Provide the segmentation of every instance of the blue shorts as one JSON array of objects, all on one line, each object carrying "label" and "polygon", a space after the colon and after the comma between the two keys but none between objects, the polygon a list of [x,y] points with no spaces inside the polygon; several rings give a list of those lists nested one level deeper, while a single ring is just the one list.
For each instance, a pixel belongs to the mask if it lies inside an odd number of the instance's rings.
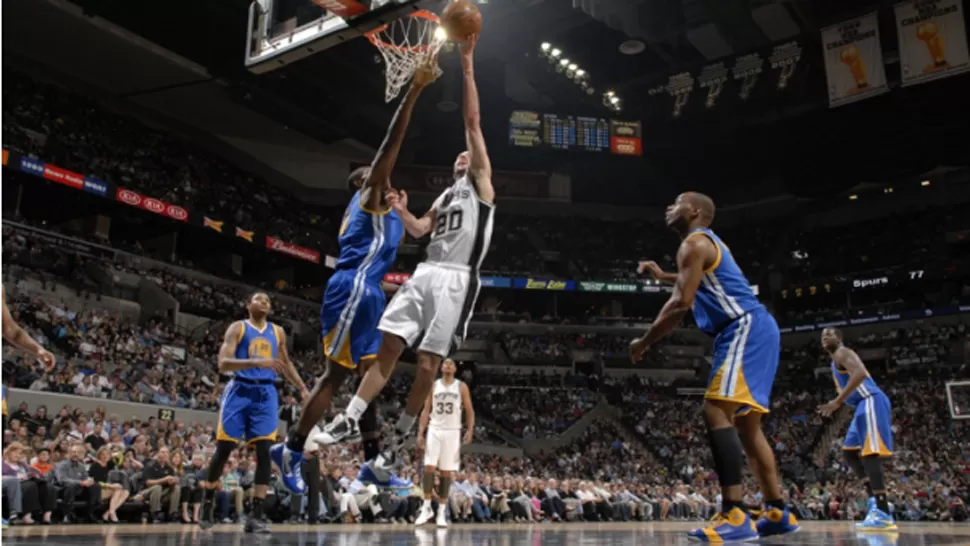
[{"label": "blue shorts", "polygon": [[377,327],[386,304],[386,298],[379,283],[355,282],[357,270],[339,270],[328,281],[321,310],[321,322],[324,353],[330,360],[348,368],[354,368],[364,359],[375,358],[383,336]]},{"label": "blue shorts", "polygon": [[769,413],[771,391],[780,356],[780,333],[775,319],[765,309],[757,309],[742,316],[725,327],[715,338],[713,362],[705,399],[743,403],[737,414],[752,412]]},{"label": "blue shorts", "polygon": [[893,436],[891,423],[892,409],[887,396],[883,393],[876,393],[871,396],[862,400],[856,408],[843,445],[843,450],[860,450],[863,457],[872,455],[891,456],[893,447]]},{"label": "blue shorts", "polygon": [[278,397],[275,385],[271,383],[256,383],[234,378],[226,386],[220,401],[219,422],[216,440],[253,442],[259,440],[275,440],[278,427]]}]

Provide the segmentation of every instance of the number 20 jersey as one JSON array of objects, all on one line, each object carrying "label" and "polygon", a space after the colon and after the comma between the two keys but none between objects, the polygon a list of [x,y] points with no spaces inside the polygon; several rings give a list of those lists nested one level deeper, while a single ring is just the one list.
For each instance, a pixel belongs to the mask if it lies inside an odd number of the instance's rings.
[{"label": "number 20 jersey", "polygon": [[434,384],[432,396],[432,406],[429,427],[438,430],[461,430],[462,404],[460,387],[461,381],[453,378],[451,384],[447,384],[441,379],[437,379]]},{"label": "number 20 jersey", "polygon": [[459,179],[436,199],[433,205],[436,214],[435,223],[432,227],[431,240],[427,248],[427,262],[466,266],[472,271],[477,272],[486,254],[492,234],[494,211],[494,206],[480,199],[476,187],[467,174]]}]

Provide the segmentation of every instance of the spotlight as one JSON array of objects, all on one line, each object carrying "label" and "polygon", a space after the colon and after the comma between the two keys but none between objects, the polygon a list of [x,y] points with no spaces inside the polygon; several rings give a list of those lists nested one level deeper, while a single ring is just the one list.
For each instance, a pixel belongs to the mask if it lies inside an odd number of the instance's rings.
[{"label": "spotlight", "polygon": [[551,44],[548,42],[543,42],[540,47],[543,52],[549,51],[551,48]]},{"label": "spotlight", "polygon": [[440,26],[435,29],[434,34],[434,39],[437,43],[444,40],[447,38],[447,31],[442,27]]},{"label": "spotlight", "polygon": [[586,93],[589,95],[593,95],[595,92],[595,88],[591,87],[589,87],[586,89]]},{"label": "spotlight", "polygon": [[608,97],[613,97],[615,94],[616,93],[612,90],[609,90],[604,94]]},{"label": "spotlight", "polygon": [[573,71],[577,70],[578,66],[576,63],[571,63],[568,65],[568,69]]},{"label": "spotlight", "polygon": [[619,97],[613,95],[611,96],[610,97],[610,102],[615,105],[619,103],[620,101]]},{"label": "spotlight", "polygon": [[923,180],[920,185],[924,187],[929,186],[931,185],[931,181],[929,180]]},{"label": "spotlight", "polygon": [[585,70],[581,69],[577,69],[575,73],[576,77],[580,78],[584,77],[586,73]]},{"label": "spotlight", "polygon": [[569,59],[564,58],[559,61],[561,66],[565,67],[569,65],[570,63]]},{"label": "spotlight", "polygon": [[560,56],[562,52],[559,48],[553,48],[550,53],[552,57],[556,58]]},{"label": "spotlight", "polygon": [[848,196],[849,200],[853,200],[853,201],[858,199],[858,195],[854,194],[852,194]]}]

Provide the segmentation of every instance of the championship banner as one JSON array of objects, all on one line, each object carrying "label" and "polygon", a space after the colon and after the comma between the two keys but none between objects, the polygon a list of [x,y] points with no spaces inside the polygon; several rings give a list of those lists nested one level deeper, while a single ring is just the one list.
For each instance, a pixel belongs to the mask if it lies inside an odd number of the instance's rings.
[{"label": "championship banner", "polygon": [[877,12],[873,13],[823,29],[821,35],[828,87],[830,107],[836,107],[884,93],[888,91],[879,34]]},{"label": "championship banner", "polygon": [[968,50],[964,17],[961,0],[911,0],[894,5],[898,37],[901,69],[902,86],[914,85],[970,71],[970,56]]}]

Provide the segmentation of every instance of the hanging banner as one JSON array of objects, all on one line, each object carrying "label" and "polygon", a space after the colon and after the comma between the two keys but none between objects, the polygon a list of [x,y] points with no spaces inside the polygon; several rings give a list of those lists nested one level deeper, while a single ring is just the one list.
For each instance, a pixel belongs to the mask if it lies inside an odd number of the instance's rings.
[{"label": "hanging banner", "polygon": [[902,86],[918,84],[970,71],[970,56],[968,50],[962,0],[912,0],[896,4],[894,8],[898,35]]},{"label": "hanging banner", "polygon": [[888,91],[880,42],[877,13],[873,13],[822,29],[821,34],[828,86],[830,107],[836,107],[884,93]]}]

